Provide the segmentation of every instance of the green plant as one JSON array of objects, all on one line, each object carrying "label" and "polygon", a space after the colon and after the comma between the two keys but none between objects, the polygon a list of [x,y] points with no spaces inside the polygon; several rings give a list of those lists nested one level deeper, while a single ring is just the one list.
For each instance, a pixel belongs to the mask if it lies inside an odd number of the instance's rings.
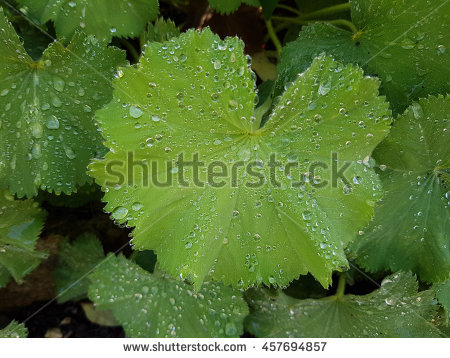
[{"label": "green plant", "polygon": [[[102,188],[104,209],[121,229],[131,228],[132,255],[109,252],[107,229],[61,238],[54,277],[58,302],[91,300],[99,311],[114,316],[102,321],[122,325],[128,337],[239,337],[245,332],[259,337],[448,337],[450,284],[449,191],[450,172],[448,74],[449,60],[447,28],[450,1],[438,0],[431,9],[426,1],[352,0],[348,3],[328,0],[307,4],[301,1],[209,1],[210,9],[229,15],[243,3],[261,8],[259,21],[266,24],[266,55],[279,63],[277,80],[261,82],[252,70],[252,57],[245,54],[245,45],[238,37],[221,38],[209,29],[181,31],[175,22],[158,19],[157,0],[120,1],[117,12],[107,11],[108,1],[16,1],[17,6],[6,1],[0,10],[0,288],[12,280],[20,283],[48,254],[35,246],[44,224],[46,207],[55,221],[55,208],[65,206],[70,213],[95,203]],[[0,336],[26,336],[26,328],[14,321],[0,332]],[[161,10],[186,11],[187,1],[161,2]],[[54,229],[49,223],[45,235]]]}]

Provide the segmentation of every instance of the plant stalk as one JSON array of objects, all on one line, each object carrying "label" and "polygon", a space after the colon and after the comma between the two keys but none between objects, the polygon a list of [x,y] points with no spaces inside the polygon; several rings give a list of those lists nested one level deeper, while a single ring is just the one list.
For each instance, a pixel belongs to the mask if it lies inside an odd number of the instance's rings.
[{"label": "plant stalk", "polygon": [[279,4],[275,7],[289,11],[296,14],[300,16],[302,16],[302,13],[298,10],[290,6],[282,4]]},{"label": "plant stalk", "polygon": [[346,278],[347,274],[345,273],[341,273],[339,277],[338,285],[335,296],[336,296],[337,299],[341,299],[344,296],[346,284]]},{"label": "plant stalk", "polygon": [[126,40],[121,38],[120,41],[120,42],[130,53],[136,63],[139,62],[140,56],[138,52],[130,42]]},{"label": "plant stalk", "polygon": [[281,55],[282,47],[281,43],[276,34],[273,27],[272,22],[271,20],[267,20],[266,23],[266,28],[267,26],[268,33],[276,49],[279,58]]},{"label": "plant stalk", "polygon": [[304,20],[309,19],[314,19],[320,17],[328,16],[345,11],[349,10],[350,9],[350,5],[349,3],[345,3],[343,4],[336,5],[329,7],[325,8],[309,13],[304,16],[303,17]]},{"label": "plant stalk", "polygon": [[277,16],[273,16],[272,19],[278,21],[288,22],[301,25],[306,25],[314,22],[329,23],[333,25],[339,25],[347,27],[353,33],[357,33],[358,31],[356,27],[353,23],[349,21],[344,19],[328,20],[305,20],[302,18],[298,18],[300,17],[294,18]]}]

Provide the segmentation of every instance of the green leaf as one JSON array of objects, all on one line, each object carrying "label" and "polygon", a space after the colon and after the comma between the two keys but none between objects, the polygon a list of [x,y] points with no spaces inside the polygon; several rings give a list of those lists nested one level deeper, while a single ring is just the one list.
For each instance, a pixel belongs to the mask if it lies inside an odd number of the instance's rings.
[{"label": "green leaf", "polygon": [[88,183],[78,188],[77,186],[76,193],[55,195],[46,191],[39,191],[37,196],[33,199],[42,205],[44,203],[51,206],[56,207],[76,208],[80,208],[90,203],[97,201],[101,201],[103,194],[99,186],[92,183]]},{"label": "green leaf", "polygon": [[102,326],[113,327],[120,326],[120,323],[117,322],[110,310],[99,310],[95,308],[93,303],[89,302],[81,302],[81,306],[84,312],[87,319],[91,322]]},{"label": "green leaf", "polygon": [[358,30],[355,34],[328,24],[318,23],[306,27],[300,33],[299,38],[284,48],[279,69],[279,79],[276,93],[281,94],[286,83],[293,81],[298,73],[308,68],[313,58],[324,51],[344,63],[359,63],[368,74],[380,76],[382,83],[382,88],[396,113],[402,112],[412,101],[430,94],[446,93],[450,90],[449,44],[448,28],[450,9],[450,2],[443,0],[437,0],[430,4],[421,0],[402,0],[393,2],[389,0],[350,0],[352,19]]},{"label": "green leaf", "polygon": [[446,313],[446,320],[447,326],[450,321],[450,280],[447,280],[443,282],[434,286],[433,287],[436,292],[436,295],[439,301],[444,308]]},{"label": "green leaf", "polygon": [[98,239],[92,234],[85,234],[75,239],[71,244],[66,237],[60,243],[58,263],[54,273],[54,280],[58,295],[57,298],[58,302],[61,303],[71,300],[79,300],[86,297],[89,281],[86,276],[105,258],[102,246]]},{"label": "green leaf", "polygon": [[89,288],[89,298],[101,309],[111,309],[116,319],[123,325],[127,336],[132,337],[239,337],[243,332],[243,321],[248,312],[248,308],[239,291],[214,282],[206,282],[199,291],[195,292],[192,286],[181,281],[171,278],[158,270],[151,274],[121,255],[117,257],[111,254],[105,260],[89,277],[93,283]]},{"label": "green leaf", "polygon": [[280,291],[276,296],[271,296],[265,291],[260,289],[249,294],[251,313],[247,318],[245,323],[248,330],[257,337],[334,337],[338,338],[381,337],[440,337],[440,332],[430,323],[433,318],[438,307],[434,300],[434,295],[432,291],[417,292],[417,283],[414,277],[408,273],[398,273],[386,278],[382,283],[380,288],[367,295],[361,296],[354,295],[330,296],[320,299],[310,299],[300,300],[287,296]]},{"label": "green leaf", "polygon": [[[236,38],[221,40],[208,29],[202,32],[190,31],[164,44],[150,43],[138,66],[125,69],[122,78],[115,81],[114,101],[96,114],[110,151],[104,160],[96,160],[91,166],[92,174],[105,191],[106,208],[118,222],[135,226],[133,243],[138,250],[154,250],[163,269],[174,276],[182,275],[199,285],[209,273],[217,280],[246,287],[259,283],[286,285],[300,274],[310,272],[326,287],[331,281],[331,272],[347,267],[347,262],[343,248],[372,217],[374,203],[380,196],[380,186],[376,175],[369,165],[370,153],[389,130],[390,119],[387,104],[378,94],[378,81],[364,76],[361,70],[351,66],[343,67],[330,58],[320,57],[286,92],[265,126],[261,128],[253,114],[255,98],[254,81],[243,52],[243,44]],[[272,156],[279,162],[298,161],[298,167],[290,167],[292,176],[279,174],[272,183],[269,165]],[[223,186],[212,180],[205,169],[220,160],[229,170]],[[179,162],[182,153],[185,162],[192,161],[197,153],[204,165],[196,173],[190,168],[182,168],[174,162]],[[350,166],[345,172],[347,182],[340,178],[332,185],[333,166],[342,167],[346,161]],[[328,169],[318,170],[309,179],[309,163],[322,162]],[[249,176],[243,168],[252,164],[262,177]],[[236,163],[242,167],[234,177],[231,173]],[[173,185],[159,185],[167,176]],[[336,153],[336,163],[332,158],[332,152]]]},{"label": "green leaf", "polygon": [[180,31],[173,21],[169,20],[165,20],[160,18],[153,24],[149,23],[148,29],[145,36],[145,42],[163,42],[175,37],[179,36]]},{"label": "green leaf", "polygon": [[237,10],[242,4],[243,3],[248,5],[257,7],[260,6],[259,0],[209,0],[210,7],[218,12],[222,14],[229,14]]},{"label": "green leaf", "polygon": [[156,266],[157,261],[157,257],[153,251],[149,250],[144,250],[146,251],[135,251],[131,254],[130,259],[137,264],[142,268],[151,273],[153,273]]},{"label": "green leaf", "polygon": [[32,60],[23,47],[11,24],[7,22],[0,8],[0,41],[2,48],[0,55],[0,75],[2,79],[0,87],[0,119],[1,123],[0,138],[0,187],[7,187],[19,197],[36,195],[38,187],[57,193],[70,193],[76,190],[76,185],[82,185],[90,180],[85,171],[89,160],[104,150],[101,137],[92,118],[95,111],[111,99],[112,89],[110,82],[117,65],[124,64],[124,54],[117,49],[107,48],[105,44],[77,33],[66,49],[60,42],[53,42],[39,61]]},{"label": "green leaf", "polygon": [[35,251],[35,245],[43,226],[45,214],[32,200],[16,200],[4,191],[0,191],[0,287],[7,283],[7,277],[12,276],[18,283],[22,282],[22,278],[32,271],[40,264],[41,260],[47,257],[46,253],[39,251]]},{"label": "green leaf", "polygon": [[385,190],[385,195],[375,209],[375,215],[364,235],[355,241],[353,248],[358,257],[357,262],[363,267],[371,272],[389,269],[393,271],[402,270],[411,270],[418,274],[421,280],[432,282],[447,280],[450,274],[449,209],[450,191],[449,193],[450,148],[448,144],[450,140],[448,116],[450,112],[450,99],[439,96],[421,100],[410,107],[395,123],[390,134],[374,152],[374,156],[381,169],[380,174]]},{"label": "green leaf", "polygon": [[[28,18],[22,16],[18,16],[17,13],[14,13],[15,16],[10,16],[5,12],[5,14],[14,27],[16,32],[22,41],[25,49],[30,56],[33,60],[37,60],[42,57],[42,55],[45,50],[52,41],[52,36],[48,35],[49,29],[44,27],[44,28],[37,27],[33,22],[30,22]],[[7,9],[3,8],[4,11]]]},{"label": "green leaf", "polygon": [[26,338],[28,334],[28,330],[23,323],[19,323],[15,321],[11,321],[5,328],[0,330],[0,338]]},{"label": "green leaf", "polygon": [[55,26],[58,38],[64,37],[70,39],[79,28],[90,35],[94,35],[99,39],[111,40],[112,36],[119,37],[138,37],[145,27],[148,22],[156,19],[159,10],[157,0],[121,0],[115,1],[112,7],[110,0],[18,0],[18,3],[26,7],[27,11],[26,13],[37,19],[43,24],[50,20],[54,21]]},{"label": "green leaf", "polygon": [[11,276],[9,272],[6,268],[1,266],[0,269],[0,288],[5,287],[10,280],[11,278]]}]

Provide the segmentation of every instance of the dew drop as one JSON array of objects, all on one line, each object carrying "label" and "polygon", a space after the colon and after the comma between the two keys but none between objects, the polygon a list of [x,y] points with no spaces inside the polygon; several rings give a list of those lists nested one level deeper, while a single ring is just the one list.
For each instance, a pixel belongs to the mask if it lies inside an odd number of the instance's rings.
[{"label": "dew drop", "polygon": [[311,220],[312,218],[312,213],[310,211],[306,210],[302,212],[302,218],[307,221]]},{"label": "dew drop", "polygon": [[43,132],[43,128],[42,127],[39,123],[34,123],[31,129],[32,133],[32,136],[38,139],[42,137]]},{"label": "dew drop", "polygon": [[70,159],[75,159],[76,157],[76,155],[71,148],[67,147],[64,148],[66,156]]},{"label": "dew drop", "polygon": [[236,335],[237,331],[236,325],[232,322],[228,322],[225,326],[225,332],[227,336],[232,336]]},{"label": "dew drop", "polygon": [[350,195],[352,192],[352,188],[351,186],[346,184],[346,185],[343,186],[343,193],[346,195]]},{"label": "dew drop", "polygon": [[55,90],[59,92],[63,92],[65,87],[65,83],[64,80],[58,77],[54,77],[53,82],[53,86]]},{"label": "dew drop", "polygon": [[325,84],[321,83],[318,90],[318,94],[321,95],[325,95],[329,93],[331,89],[331,82],[329,82]]},{"label": "dew drop", "polygon": [[113,212],[112,213],[112,217],[117,220],[120,220],[125,218],[128,214],[128,209],[124,208],[126,207],[118,206],[120,207],[115,208]]},{"label": "dew drop", "polygon": [[51,101],[52,105],[56,107],[57,107],[57,108],[62,106],[62,102],[58,97],[54,96]]},{"label": "dew drop", "polygon": [[129,110],[129,113],[131,117],[136,118],[136,119],[141,117],[143,114],[143,112],[139,107],[135,106],[131,106]]}]

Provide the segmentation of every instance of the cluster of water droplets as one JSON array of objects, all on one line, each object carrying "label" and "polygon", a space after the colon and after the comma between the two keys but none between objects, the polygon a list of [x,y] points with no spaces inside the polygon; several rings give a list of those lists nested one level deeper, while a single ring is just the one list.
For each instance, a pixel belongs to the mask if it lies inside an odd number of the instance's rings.
[{"label": "cluster of water droplets", "polygon": [[[195,291],[191,285],[172,278],[159,271],[151,274],[122,257],[116,258],[111,257],[105,263],[104,267],[100,266],[93,275],[93,289],[90,296],[97,305],[111,307],[124,326],[128,335],[135,336],[177,337],[196,336],[227,337],[235,337],[242,333],[242,320],[246,313],[246,306],[239,292],[217,283],[209,282],[204,284],[200,290]],[[126,315],[118,314],[123,310],[127,311]],[[190,320],[195,317],[194,321]]]}]

